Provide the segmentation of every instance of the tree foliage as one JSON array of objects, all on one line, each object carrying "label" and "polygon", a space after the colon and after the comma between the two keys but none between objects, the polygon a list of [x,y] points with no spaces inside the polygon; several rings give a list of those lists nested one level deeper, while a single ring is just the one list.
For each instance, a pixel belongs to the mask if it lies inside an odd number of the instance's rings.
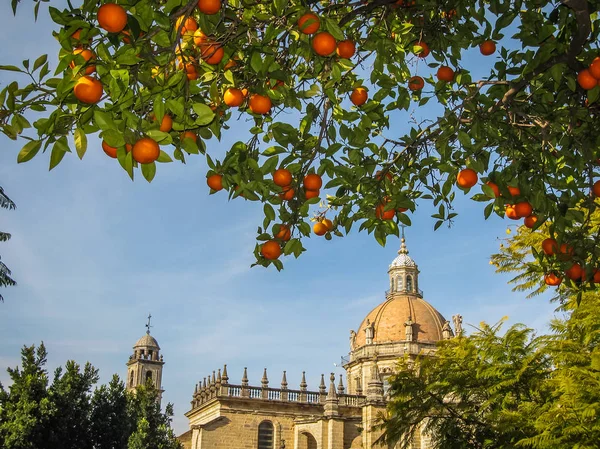
[{"label": "tree foliage", "polygon": [[[229,198],[263,202],[264,221],[258,229],[257,264],[283,266],[272,243],[267,252],[263,242],[274,241],[286,256],[303,252],[302,239],[311,235],[311,221],[332,220],[321,231],[327,239],[341,237],[355,227],[373,234],[382,245],[427,201],[436,206],[434,229],[456,217],[453,205],[456,193],[469,191],[470,182],[457,184],[457,174],[469,167],[482,181],[472,200],[482,202],[484,217],[506,214],[506,204],[528,203],[514,218],[531,213],[561,242],[573,244],[576,256],[597,267],[600,254],[598,235],[590,232],[589,216],[599,208],[591,193],[600,157],[597,121],[599,89],[589,74],[580,87],[577,76],[594,61],[599,27],[598,0],[511,0],[343,0],[339,1],[275,0],[270,2],[228,0],[213,15],[200,12],[201,0],[114,0],[128,12],[126,29],[111,34],[98,26],[97,13],[105,1],[85,0],[79,5],[49,10],[61,48],[57,58],[45,56],[1,68],[14,72],[17,79],[0,91],[0,127],[7,137],[27,140],[16,159],[22,163],[47,150],[51,170],[73,149],[83,159],[89,136],[98,134],[132,180],[138,170],[150,182],[159,171],[157,164],[203,156],[208,164],[212,188],[227,190]],[[338,53],[317,43],[327,40],[303,33],[297,21],[310,10],[319,17],[319,32],[328,32],[335,42],[352,41],[357,53]],[[102,100],[88,104],[75,97],[74,87],[86,70],[102,85]],[[249,122],[249,135],[222,152],[217,142],[233,125],[236,118]],[[134,155],[140,138],[150,138],[160,144],[160,151],[153,145],[143,157]],[[324,182],[321,190],[303,188],[306,174],[322,175]],[[271,179],[277,168],[290,170],[291,182],[282,186]],[[74,53],[79,47],[94,52],[94,60]],[[493,56],[476,56],[478,45]],[[225,92],[233,88],[241,90],[227,100]],[[255,95],[261,96],[262,106],[251,106]],[[427,117],[417,112],[429,102]],[[587,282],[577,288],[595,287]]]},{"label": "tree foliage", "polygon": [[161,412],[156,389],[150,384],[142,386],[133,393],[127,392],[122,381],[115,374],[109,384],[93,389],[99,379],[98,372],[89,362],[82,368],[73,361],[68,361],[64,368],[56,368],[51,385],[45,368],[47,353],[43,343],[39,346],[24,347],[21,352],[21,368],[7,368],[12,382],[7,390],[0,383],[0,445],[6,449],[137,449],[180,449],[179,444],[170,426],[173,409],[171,404],[167,405],[165,412]]},{"label": "tree foliage", "polygon": [[[0,287],[13,286],[17,284],[11,276],[12,275],[11,271],[4,263],[0,261]],[[8,197],[0,185],[0,208],[12,210],[16,209],[16,204]],[[11,238],[11,234],[6,232],[0,231],[0,242],[4,242],[9,240]],[[0,301],[3,301],[3,297],[0,293]]]}]

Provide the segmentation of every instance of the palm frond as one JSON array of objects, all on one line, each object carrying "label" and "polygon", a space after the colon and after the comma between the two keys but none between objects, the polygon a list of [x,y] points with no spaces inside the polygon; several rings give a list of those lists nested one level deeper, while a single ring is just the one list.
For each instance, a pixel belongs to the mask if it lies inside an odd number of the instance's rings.
[{"label": "palm frond", "polygon": [[16,205],[4,192],[3,188],[0,185],[0,207],[3,208],[11,210],[16,209]]}]

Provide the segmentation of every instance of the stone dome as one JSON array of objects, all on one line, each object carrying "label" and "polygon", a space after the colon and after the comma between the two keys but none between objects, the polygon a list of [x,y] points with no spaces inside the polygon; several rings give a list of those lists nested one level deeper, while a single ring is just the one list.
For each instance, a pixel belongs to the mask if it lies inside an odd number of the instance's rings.
[{"label": "stone dome", "polygon": [[393,260],[389,267],[390,269],[393,268],[400,268],[405,267],[416,268],[416,264],[414,260],[406,253],[400,252],[397,257]]},{"label": "stone dome", "polygon": [[442,329],[446,320],[434,307],[421,298],[414,295],[395,295],[373,309],[362,322],[357,332],[356,339],[356,348],[365,346],[367,321],[373,324],[374,330],[373,343],[406,341],[405,324],[410,317],[413,323],[413,341],[428,342],[435,342],[443,339]]},{"label": "stone dome", "polygon": [[153,348],[160,349],[160,348],[156,339],[149,334],[146,334],[138,340],[134,346],[134,348],[144,347],[145,348]]}]

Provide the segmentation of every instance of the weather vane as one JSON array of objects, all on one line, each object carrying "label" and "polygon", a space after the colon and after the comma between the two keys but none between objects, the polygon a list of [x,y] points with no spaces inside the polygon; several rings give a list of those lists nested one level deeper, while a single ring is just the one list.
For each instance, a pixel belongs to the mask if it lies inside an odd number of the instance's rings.
[{"label": "weather vane", "polygon": [[148,321],[145,327],[147,328],[147,333],[149,336],[150,332],[150,328],[154,326],[151,326],[150,324],[152,315],[150,314],[149,313],[148,320]]}]

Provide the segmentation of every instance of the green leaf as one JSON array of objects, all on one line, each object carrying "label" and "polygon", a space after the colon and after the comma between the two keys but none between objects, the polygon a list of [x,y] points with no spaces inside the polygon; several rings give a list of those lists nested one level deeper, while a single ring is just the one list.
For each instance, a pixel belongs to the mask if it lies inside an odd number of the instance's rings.
[{"label": "green leaf", "polygon": [[80,159],[84,158],[87,148],[87,137],[85,133],[81,128],[76,128],[74,135],[74,141],[77,154]]},{"label": "green leaf", "polygon": [[34,72],[40,67],[47,62],[47,55],[45,54],[39,57],[38,57],[34,63],[33,70]]},{"label": "green leaf", "polygon": [[275,220],[275,212],[273,208],[270,204],[265,204],[264,207],[264,213],[266,218],[271,221]]},{"label": "green leaf", "polygon": [[144,177],[148,182],[150,182],[154,179],[156,172],[156,165],[154,162],[147,164],[141,164],[141,170]]},{"label": "green leaf", "polygon": [[159,158],[158,158],[156,162],[163,163],[168,163],[173,162],[173,160],[167,153],[162,150],[160,150]]},{"label": "green leaf", "polygon": [[99,109],[95,109],[93,114],[94,118],[94,122],[97,124],[99,128],[103,130],[110,129],[117,129],[117,127],[113,120],[113,116],[107,112],[103,111]]},{"label": "green leaf", "polygon": [[17,162],[20,163],[26,162],[32,159],[38,152],[41,147],[42,142],[39,140],[35,140],[29,142],[22,148],[17,157]]},{"label": "green leaf", "polygon": [[261,56],[261,55],[258,51],[254,51],[252,55],[250,63],[252,69],[258,74],[262,73],[263,66],[263,62]]},{"label": "green leaf", "polygon": [[193,103],[192,107],[197,116],[195,123],[201,126],[205,126],[209,124],[214,120],[215,114],[210,107],[205,104],[201,103]]},{"label": "green leaf", "polygon": [[0,70],[19,72],[25,73],[23,71],[23,70],[15,66],[11,65],[0,65]]}]

